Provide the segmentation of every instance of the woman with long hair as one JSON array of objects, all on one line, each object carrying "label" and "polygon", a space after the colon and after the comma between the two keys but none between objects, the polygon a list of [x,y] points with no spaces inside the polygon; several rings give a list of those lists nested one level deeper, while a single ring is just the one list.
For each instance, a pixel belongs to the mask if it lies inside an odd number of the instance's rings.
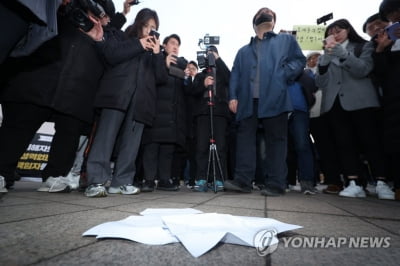
[{"label": "woman with long hair", "polygon": [[324,54],[320,57],[316,79],[316,83],[322,90],[321,112],[327,119],[333,131],[334,139],[340,159],[341,169],[348,186],[340,192],[339,196],[350,197],[366,197],[362,184],[361,177],[363,172],[360,157],[363,153],[369,164],[373,177],[378,181],[377,192],[379,198],[386,199],[393,197],[393,193],[385,182],[384,162],[380,134],[377,129],[377,113],[380,106],[377,91],[373,84],[369,75],[373,68],[372,53],[374,49],[372,43],[366,41],[358,35],[347,19],[340,19],[327,26],[325,33]]}]

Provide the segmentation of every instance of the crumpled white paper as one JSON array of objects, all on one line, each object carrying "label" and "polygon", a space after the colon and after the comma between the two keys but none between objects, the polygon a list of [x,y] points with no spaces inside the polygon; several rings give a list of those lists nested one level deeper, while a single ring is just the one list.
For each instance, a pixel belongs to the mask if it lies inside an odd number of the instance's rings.
[{"label": "crumpled white paper", "polygon": [[[254,238],[257,233],[264,229],[273,228],[279,233],[300,228],[302,226],[284,223],[274,219],[266,218],[239,216],[235,216],[227,214],[209,213],[204,213],[194,209],[189,208],[185,209],[147,209],[139,214],[143,216],[129,216],[128,218],[118,221],[104,223],[94,227],[83,233],[83,236],[95,236],[98,238],[121,238],[152,245],[162,245],[172,243],[181,242],[184,246],[194,257],[198,257],[207,252],[220,242],[254,247]],[[270,244],[277,244],[278,240],[275,236]]]}]

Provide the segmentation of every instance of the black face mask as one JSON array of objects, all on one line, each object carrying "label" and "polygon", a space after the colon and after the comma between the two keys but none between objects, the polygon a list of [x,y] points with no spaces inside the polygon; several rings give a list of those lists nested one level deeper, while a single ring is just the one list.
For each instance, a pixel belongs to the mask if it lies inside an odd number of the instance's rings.
[{"label": "black face mask", "polygon": [[273,16],[269,14],[265,13],[262,13],[255,21],[255,25],[257,26],[265,22],[272,22],[273,18]]}]

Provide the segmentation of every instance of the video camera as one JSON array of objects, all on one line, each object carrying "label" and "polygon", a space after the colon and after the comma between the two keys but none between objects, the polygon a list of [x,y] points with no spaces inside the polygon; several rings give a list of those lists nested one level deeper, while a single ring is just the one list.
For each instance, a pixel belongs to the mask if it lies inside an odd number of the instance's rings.
[{"label": "video camera", "polygon": [[333,13],[329,13],[329,14],[323,16],[317,19],[317,25],[324,23],[325,26],[326,24],[326,22],[331,19],[333,19]]},{"label": "video camera", "polygon": [[72,23],[72,24],[86,32],[90,31],[93,28],[94,24],[90,19],[87,13],[89,10],[95,17],[101,18],[108,14],[111,15],[115,12],[115,8],[113,3],[109,0],[73,0],[66,6],[66,11],[67,15]]},{"label": "video camera", "polygon": [[197,51],[197,58],[199,69],[211,67],[215,67],[215,58],[213,54],[209,48],[212,45],[218,45],[220,40],[220,36],[211,36],[208,34],[206,34],[203,39],[199,39],[199,43],[198,44],[202,51]]}]

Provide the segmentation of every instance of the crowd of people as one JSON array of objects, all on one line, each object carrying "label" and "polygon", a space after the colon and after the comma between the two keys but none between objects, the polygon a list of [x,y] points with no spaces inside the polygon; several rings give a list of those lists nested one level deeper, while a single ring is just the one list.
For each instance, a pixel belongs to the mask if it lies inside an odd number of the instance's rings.
[{"label": "crowd of people", "polygon": [[[40,1],[40,5],[32,6],[28,1],[21,0],[12,2],[0,1],[0,11],[9,22],[1,26],[8,29],[15,24],[15,30],[9,39],[1,41],[1,61],[0,100],[3,116],[0,132],[0,192],[5,193],[15,185],[17,162],[44,121],[53,121],[55,130],[46,166],[41,172],[42,182],[38,192],[66,192],[77,189],[89,197],[104,197],[110,194],[132,195],[156,190],[177,191],[183,183],[196,192],[221,191],[251,192],[257,188],[263,196],[282,196],[298,183],[303,194],[312,195],[317,193],[316,185],[322,181],[326,186],[323,192],[344,197],[366,197],[366,185],[374,183],[378,199],[400,200],[400,109],[400,50],[400,0],[383,0],[377,8],[377,12],[365,20],[362,30],[370,36],[370,41],[362,38],[347,19],[336,20],[327,26],[320,52],[312,52],[305,56],[294,36],[286,33],[275,33],[276,13],[268,8],[261,8],[255,13],[252,23],[256,35],[237,52],[232,69],[227,68],[215,45],[207,46],[205,64],[200,65],[179,56],[181,37],[174,32],[161,40],[158,33],[160,20],[155,10],[144,8],[138,12],[133,23],[121,31],[134,0],[125,0],[123,12],[116,12],[112,0],[78,0]],[[76,153],[83,137],[86,141],[84,152]]]}]

